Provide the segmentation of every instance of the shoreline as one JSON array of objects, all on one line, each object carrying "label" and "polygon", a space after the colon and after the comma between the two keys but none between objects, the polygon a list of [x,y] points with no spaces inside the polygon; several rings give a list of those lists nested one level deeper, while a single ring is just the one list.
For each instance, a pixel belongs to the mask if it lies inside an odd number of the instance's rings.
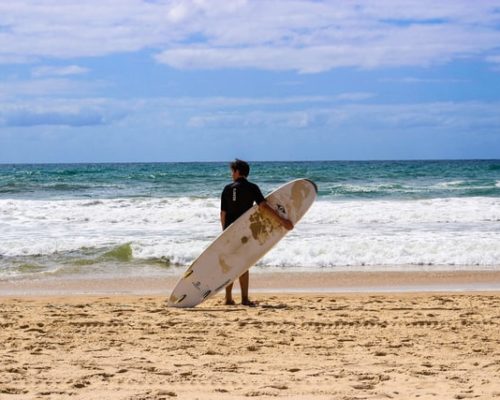
[{"label": "shoreline", "polygon": [[[483,270],[479,271],[464,270],[458,271],[414,271],[404,272],[398,271],[342,272],[264,272],[251,270],[250,293],[321,293],[325,294],[346,293],[383,293],[428,292],[500,292],[500,271]],[[178,276],[166,275],[159,276],[129,277],[48,277],[33,279],[22,279],[0,280],[0,298],[14,297],[105,295],[139,295],[168,296],[177,282]],[[239,296],[238,284],[236,281],[234,295]]]}]

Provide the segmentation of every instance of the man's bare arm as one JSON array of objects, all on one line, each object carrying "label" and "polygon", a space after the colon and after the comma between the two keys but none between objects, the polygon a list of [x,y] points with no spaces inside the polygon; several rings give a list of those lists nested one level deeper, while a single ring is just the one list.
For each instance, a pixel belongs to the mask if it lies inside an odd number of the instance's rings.
[{"label": "man's bare arm", "polygon": [[223,230],[225,226],[226,216],[226,211],[221,211],[220,215],[220,219],[222,227]]},{"label": "man's bare arm", "polygon": [[276,220],[280,222],[283,227],[288,230],[292,230],[294,228],[293,223],[289,220],[280,216],[277,211],[272,208],[266,201],[262,201],[259,205],[260,208],[269,214],[273,216]]}]

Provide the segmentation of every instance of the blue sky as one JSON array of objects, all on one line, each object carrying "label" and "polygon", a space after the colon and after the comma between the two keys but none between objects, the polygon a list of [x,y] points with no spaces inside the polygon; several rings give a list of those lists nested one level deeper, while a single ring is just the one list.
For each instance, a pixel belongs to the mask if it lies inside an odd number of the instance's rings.
[{"label": "blue sky", "polygon": [[117,0],[99,1],[19,0],[0,3],[0,163],[170,161],[228,160],[237,157],[253,160],[310,160],[500,158],[500,1],[422,1],[218,0]]}]

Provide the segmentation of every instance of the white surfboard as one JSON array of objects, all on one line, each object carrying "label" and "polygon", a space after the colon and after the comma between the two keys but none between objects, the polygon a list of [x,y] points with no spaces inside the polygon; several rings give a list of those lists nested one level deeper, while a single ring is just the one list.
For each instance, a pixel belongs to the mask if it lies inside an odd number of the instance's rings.
[{"label": "white surfboard", "polygon": [[[193,307],[211,297],[231,283],[245,272],[270,250],[288,231],[274,218],[255,204],[220,234],[198,258],[191,265],[177,283],[169,298],[168,305],[174,307]],[[288,219],[295,225],[304,215],[313,203],[317,195],[317,187],[312,181],[305,179],[298,179],[285,184],[267,196],[266,200],[279,214]]]}]

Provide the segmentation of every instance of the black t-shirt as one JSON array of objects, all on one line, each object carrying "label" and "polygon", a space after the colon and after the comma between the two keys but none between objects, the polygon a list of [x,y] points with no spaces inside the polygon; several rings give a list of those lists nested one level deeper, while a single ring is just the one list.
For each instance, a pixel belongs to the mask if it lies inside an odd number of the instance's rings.
[{"label": "black t-shirt", "polygon": [[221,196],[221,211],[226,211],[226,216],[224,229],[225,229],[238,218],[254,205],[255,201],[258,205],[266,199],[263,196],[259,187],[255,184],[248,181],[244,178],[239,178],[239,179],[225,187]]}]

